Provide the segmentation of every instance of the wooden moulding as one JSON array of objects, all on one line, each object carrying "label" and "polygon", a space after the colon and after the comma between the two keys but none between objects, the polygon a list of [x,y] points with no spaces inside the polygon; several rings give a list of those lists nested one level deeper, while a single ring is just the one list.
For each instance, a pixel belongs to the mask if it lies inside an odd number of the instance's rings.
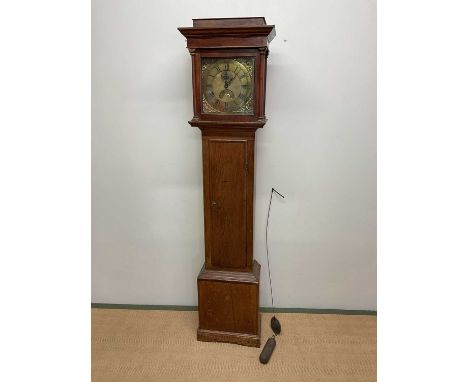
[{"label": "wooden moulding", "polygon": [[193,119],[187,122],[192,126],[195,126],[201,128],[219,128],[242,129],[252,129],[263,128],[267,121],[267,119],[259,119],[255,121],[238,122],[234,121],[219,121],[207,120]]},{"label": "wooden moulding", "polygon": [[[261,345],[261,341],[260,334],[234,333],[230,332],[202,329],[199,328],[197,331],[197,340],[207,342],[222,342],[236,344],[244,346],[255,347],[259,348]],[[261,332],[261,320],[259,315],[258,323],[259,333]]]},{"label": "wooden moulding", "polygon": [[183,27],[177,28],[180,32],[187,40],[187,48],[223,48],[234,47],[238,48],[247,47],[267,47],[269,43],[273,40],[276,34],[274,25],[267,25],[264,17],[255,17],[253,18],[225,18],[203,19],[193,19],[193,27]]},{"label": "wooden moulding", "polygon": [[260,279],[260,270],[261,266],[258,262],[254,260],[253,263],[253,272],[237,271],[232,271],[216,269],[211,269],[207,270],[204,264],[198,276],[198,280],[223,281],[230,282],[245,283],[258,284]]}]

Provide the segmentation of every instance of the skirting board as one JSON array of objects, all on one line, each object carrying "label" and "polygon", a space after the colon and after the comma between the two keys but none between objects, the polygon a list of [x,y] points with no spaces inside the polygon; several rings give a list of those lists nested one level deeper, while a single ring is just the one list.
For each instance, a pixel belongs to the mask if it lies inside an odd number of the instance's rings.
[{"label": "skirting board", "polygon": [[[95,303],[91,303],[91,308],[110,309],[124,309],[147,310],[163,310],[186,311],[197,311],[199,307],[195,306],[169,305],[152,305],[130,304]],[[377,316],[377,311],[369,310],[354,310],[332,309],[295,308],[274,308],[275,313],[299,313],[322,314],[356,315],[362,315]],[[270,313],[274,310],[268,307],[260,307],[260,312]]]}]

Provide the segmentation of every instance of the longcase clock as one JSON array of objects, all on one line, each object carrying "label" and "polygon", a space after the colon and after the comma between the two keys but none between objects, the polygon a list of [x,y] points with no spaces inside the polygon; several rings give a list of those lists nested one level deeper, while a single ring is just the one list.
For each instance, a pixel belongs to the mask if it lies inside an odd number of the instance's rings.
[{"label": "longcase clock", "polygon": [[265,125],[265,98],[268,45],[275,36],[275,25],[267,25],[263,17],[245,18],[193,19],[193,27],[182,27],[177,29],[187,38],[187,47],[192,57],[193,117],[189,123],[202,131],[205,258],[205,263],[197,277],[199,322],[197,338],[202,341],[229,342],[250,346],[260,347],[259,285],[260,277],[260,264],[253,259],[254,177],[255,131]]}]

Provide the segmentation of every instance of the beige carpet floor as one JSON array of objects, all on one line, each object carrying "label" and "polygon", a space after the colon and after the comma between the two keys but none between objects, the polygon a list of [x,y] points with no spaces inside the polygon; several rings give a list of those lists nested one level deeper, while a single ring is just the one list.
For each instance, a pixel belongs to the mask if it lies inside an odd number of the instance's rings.
[{"label": "beige carpet floor", "polygon": [[[196,334],[198,320],[197,312],[179,311],[92,309],[92,382],[181,381],[270,381],[376,381],[376,316],[370,316],[287,313],[276,314],[282,325],[282,334],[277,337],[277,345],[268,365],[261,364],[258,359],[261,349],[228,344],[197,342]],[[262,348],[270,333],[269,328],[270,313],[262,313]]]}]

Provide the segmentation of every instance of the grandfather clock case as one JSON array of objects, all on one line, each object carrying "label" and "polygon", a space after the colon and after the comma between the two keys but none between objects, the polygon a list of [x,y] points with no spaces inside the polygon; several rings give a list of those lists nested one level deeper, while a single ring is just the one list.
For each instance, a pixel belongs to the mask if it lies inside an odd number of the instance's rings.
[{"label": "grandfather clock case", "polygon": [[182,27],[177,29],[187,38],[187,46],[192,59],[193,117],[189,124],[200,129],[202,136],[204,214],[205,262],[197,278],[199,323],[197,339],[203,341],[227,342],[256,347],[260,346],[259,284],[260,280],[260,264],[253,259],[254,181],[255,131],[265,125],[265,100],[268,45],[275,36],[275,25],[267,25],[263,17],[240,18],[193,19],[193,27]]}]

